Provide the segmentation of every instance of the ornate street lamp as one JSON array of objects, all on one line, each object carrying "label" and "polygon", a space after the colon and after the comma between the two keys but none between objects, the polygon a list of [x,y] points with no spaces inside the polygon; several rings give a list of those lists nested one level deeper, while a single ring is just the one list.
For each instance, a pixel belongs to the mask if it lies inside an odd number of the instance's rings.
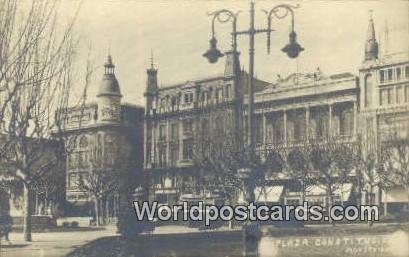
[{"label": "ornate street lamp", "polygon": [[224,56],[218,48],[217,50],[217,41],[213,34],[213,36],[209,42],[210,42],[210,48],[202,55],[208,59],[209,63],[215,63],[217,62],[219,58]]},{"label": "ornate street lamp", "polygon": [[299,45],[296,41],[296,35],[295,31],[292,31],[289,35],[289,42],[285,47],[281,49],[283,52],[287,53],[288,57],[293,58],[294,58],[298,57],[299,53],[305,49]]},{"label": "ornate street lamp", "polygon": [[231,11],[224,9],[208,14],[213,16],[212,23],[212,37],[210,41],[210,48],[203,56],[207,58],[210,63],[215,63],[223,54],[217,48],[217,41],[215,37],[214,27],[216,19],[221,22],[226,22],[232,19],[233,21],[233,32],[231,33],[233,38],[233,48],[236,53],[237,45],[237,35],[249,35],[249,54],[248,107],[248,119],[247,144],[249,156],[249,167],[244,167],[237,172],[245,185],[246,195],[246,201],[250,202],[254,201],[254,193],[252,192],[254,185],[252,167],[255,155],[255,137],[254,108],[254,39],[256,34],[263,33],[267,33],[267,52],[270,53],[271,32],[274,31],[271,27],[272,18],[283,19],[289,14],[291,15],[291,31],[289,35],[289,43],[282,49],[290,58],[294,58],[298,57],[299,53],[304,50],[297,42],[296,37],[296,33],[294,29],[294,9],[299,7],[285,4],[275,6],[269,11],[264,11],[267,16],[267,29],[255,29],[254,21],[255,19],[254,2],[251,2],[250,11],[250,27],[246,30],[240,31],[236,31],[237,14],[235,14]]},{"label": "ornate street lamp", "polygon": [[[267,26],[269,31],[267,31],[267,50],[270,54],[271,30],[270,32],[272,18],[274,17],[278,19],[284,19],[289,13],[291,16],[291,31],[289,35],[289,43],[284,47],[281,50],[287,54],[289,58],[294,58],[298,57],[299,53],[305,49],[297,43],[296,36],[294,21],[294,13],[293,9],[300,7],[298,6],[293,6],[284,4],[282,5],[278,5],[273,8],[268,12],[266,10],[262,10],[267,14],[267,22],[268,22]],[[286,11],[282,14],[280,14],[280,10]]]}]

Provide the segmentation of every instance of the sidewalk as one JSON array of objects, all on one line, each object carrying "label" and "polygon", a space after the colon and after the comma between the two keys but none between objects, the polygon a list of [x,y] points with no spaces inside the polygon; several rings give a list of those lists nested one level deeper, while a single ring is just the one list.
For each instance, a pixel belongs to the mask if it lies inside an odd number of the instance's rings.
[{"label": "sidewalk", "polygon": [[112,236],[116,235],[116,227],[109,227],[105,230],[87,231],[54,232],[42,233],[32,233],[33,241],[31,242],[24,242],[22,233],[10,233],[10,239],[13,245],[9,245],[3,240],[1,241],[0,252],[0,257],[62,257],[73,250],[85,244],[101,237]]}]

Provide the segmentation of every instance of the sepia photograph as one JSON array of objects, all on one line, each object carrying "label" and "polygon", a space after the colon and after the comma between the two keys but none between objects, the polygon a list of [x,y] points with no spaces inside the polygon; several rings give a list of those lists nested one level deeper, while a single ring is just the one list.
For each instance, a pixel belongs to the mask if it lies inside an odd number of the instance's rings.
[{"label": "sepia photograph", "polygon": [[409,257],[409,0],[0,0],[0,257]]}]

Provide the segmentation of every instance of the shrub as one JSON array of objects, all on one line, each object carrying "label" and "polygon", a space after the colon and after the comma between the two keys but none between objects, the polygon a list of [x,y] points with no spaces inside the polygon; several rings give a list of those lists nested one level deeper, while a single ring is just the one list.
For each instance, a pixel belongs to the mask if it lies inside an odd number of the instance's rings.
[{"label": "shrub", "polygon": [[77,221],[73,221],[72,223],[71,221],[71,227],[74,228],[78,228],[79,227],[79,223]]}]

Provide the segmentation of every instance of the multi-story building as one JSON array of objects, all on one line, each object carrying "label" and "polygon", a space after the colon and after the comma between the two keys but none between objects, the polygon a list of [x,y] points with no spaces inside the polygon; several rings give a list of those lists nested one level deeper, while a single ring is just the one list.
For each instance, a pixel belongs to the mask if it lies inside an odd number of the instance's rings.
[{"label": "multi-story building", "polygon": [[[367,38],[365,46],[365,57],[362,66],[359,71],[360,89],[360,134],[362,134],[365,145],[366,153],[377,152],[377,157],[381,159],[380,153],[383,147],[388,141],[405,139],[409,139],[409,53],[405,51],[380,55],[379,47],[375,34],[375,27],[372,17],[369,23]],[[388,189],[376,190],[376,196],[377,202],[389,203],[391,208],[409,202],[407,190],[403,187],[394,187]]]},{"label": "multi-story building", "polygon": [[[98,89],[96,102],[83,104],[67,109],[66,118],[63,129],[67,140],[66,144],[69,149],[66,164],[66,199],[74,204],[83,205],[91,200],[91,195],[79,187],[81,178],[86,179],[89,174],[97,169],[107,172],[114,172],[134,186],[137,182],[138,173],[142,170],[143,156],[143,118],[144,108],[122,103],[120,87],[115,75],[115,67],[109,55],[104,67],[104,73]],[[109,195],[106,201],[112,213],[110,215],[116,216],[118,212],[119,196],[117,192]]]},{"label": "multi-story building", "polygon": [[[145,94],[146,99],[145,140],[145,169],[151,174],[155,198],[161,202],[176,202],[179,198],[180,194],[191,191],[196,178],[195,169],[193,159],[195,140],[198,129],[197,119],[203,116],[203,111],[223,106],[226,112],[233,114],[236,101],[241,99],[247,84],[246,80],[248,76],[244,71],[240,72],[240,84],[235,89],[235,71],[239,66],[237,55],[231,51],[226,53],[226,62],[224,74],[216,76],[188,81],[184,83],[159,88],[157,82],[157,71],[153,66],[147,70],[147,88]],[[255,79],[256,88],[259,90],[269,83]],[[182,183],[186,192],[180,192]]]},{"label": "multi-story building", "polygon": [[[286,154],[293,148],[311,139],[322,142],[333,140],[358,147],[362,137],[366,143],[379,139],[380,131],[384,131],[382,126],[394,124],[407,124],[408,116],[408,57],[402,61],[382,60],[378,58],[378,44],[375,38],[374,25],[371,17],[369,24],[368,36],[365,48],[365,58],[358,76],[348,73],[327,75],[317,68],[315,72],[304,74],[295,73],[285,78],[280,77],[273,83],[257,80],[254,98],[255,110],[255,138],[261,159],[266,158],[264,153],[266,149],[285,149]],[[152,186],[155,198],[161,202],[173,203],[186,193],[193,193],[185,185],[186,181],[194,184],[199,172],[193,159],[195,142],[202,125],[196,117],[203,117],[210,106],[227,105],[236,101],[240,101],[244,111],[240,113],[242,120],[246,120],[247,88],[247,73],[241,70],[237,89],[234,88],[234,54],[228,51],[226,60],[225,73],[220,76],[198,79],[160,88],[157,83],[157,70],[152,67],[147,72],[148,76],[146,93],[145,152],[145,169],[152,177]],[[272,171],[267,173],[266,179],[268,183],[267,189],[256,188],[256,197],[261,201],[288,203],[301,200],[300,193],[290,185],[295,181],[284,172],[276,174]],[[334,197],[340,201],[353,201],[354,191],[362,191],[352,179],[334,192]],[[306,199],[318,202],[325,202],[325,190],[317,186],[310,189]],[[409,130],[403,128],[399,131],[402,135]],[[226,112],[232,112],[234,108],[225,108]],[[351,177],[356,175],[356,171],[351,171]],[[370,125],[371,129],[364,129]],[[285,153],[281,158],[286,158]]]},{"label": "multi-story building", "polygon": [[[181,194],[193,192],[185,187],[181,189],[180,185],[188,183],[193,185],[198,177],[198,169],[195,165],[193,158],[194,144],[197,144],[198,128],[197,116],[206,116],[205,109],[228,104],[242,98],[245,111],[247,100],[246,90],[247,80],[246,73],[242,70],[238,89],[240,93],[235,100],[233,75],[226,73],[221,76],[195,80],[184,83],[161,88],[157,87],[157,70],[150,68],[148,74],[147,91],[145,95],[147,101],[145,130],[146,134],[145,149],[145,168],[152,174],[155,197],[161,202],[176,202]],[[265,149],[279,145],[285,148],[289,148],[304,141],[308,138],[323,139],[333,138],[354,143],[357,133],[358,91],[357,78],[349,73],[338,74],[326,76],[318,69],[315,73],[305,74],[293,74],[274,83],[256,80],[255,107],[255,128],[257,145],[259,150]],[[275,192],[284,197],[283,190],[285,185],[291,178],[281,177],[279,185],[267,189]],[[232,71],[233,55],[227,54],[225,71]],[[234,108],[224,108],[225,112],[232,112]],[[247,113],[242,112],[243,120]],[[226,119],[221,123],[229,123]]]}]

